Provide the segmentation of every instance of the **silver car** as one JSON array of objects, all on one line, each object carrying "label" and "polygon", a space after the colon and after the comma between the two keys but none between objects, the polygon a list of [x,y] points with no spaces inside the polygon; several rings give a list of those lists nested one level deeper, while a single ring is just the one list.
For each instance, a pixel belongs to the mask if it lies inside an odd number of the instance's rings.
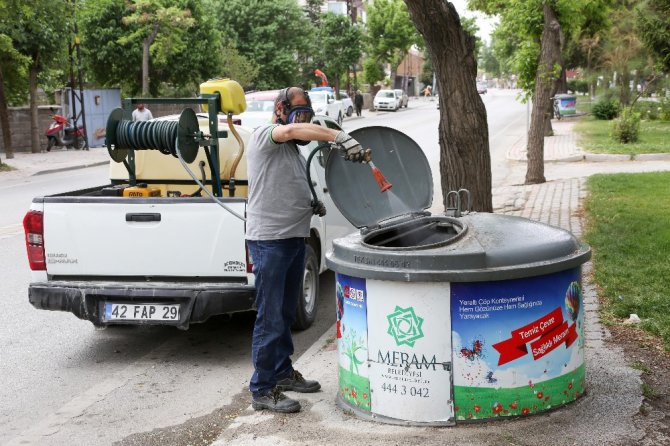
[{"label": "silver car", "polygon": [[400,108],[404,107],[407,108],[408,106],[408,95],[401,89],[396,89],[394,90],[399,100],[399,106]]}]

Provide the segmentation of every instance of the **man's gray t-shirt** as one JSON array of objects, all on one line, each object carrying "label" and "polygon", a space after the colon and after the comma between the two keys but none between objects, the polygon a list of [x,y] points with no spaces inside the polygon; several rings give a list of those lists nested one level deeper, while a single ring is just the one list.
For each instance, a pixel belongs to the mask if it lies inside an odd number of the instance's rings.
[{"label": "man's gray t-shirt", "polygon": [[249,186],[246,228],[246,238],[250,240],[270,240],[309,236],[311,218],[312,214],[310,190],[308,186],[305,168],[306,160],[299,152],[297,145],[293,142],[275,143],[270,136],[275,124],[257,127],[251,137],[246,156]]}]

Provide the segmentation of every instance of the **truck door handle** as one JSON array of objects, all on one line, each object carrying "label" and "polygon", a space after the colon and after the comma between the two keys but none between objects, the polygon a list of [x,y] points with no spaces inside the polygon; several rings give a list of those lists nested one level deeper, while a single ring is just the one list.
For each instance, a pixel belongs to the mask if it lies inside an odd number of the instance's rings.
[{"label": "truck door handle", "polygon": [[161,222],[161,213],[126,213],[126,222],[155,222],[153,221]]}]

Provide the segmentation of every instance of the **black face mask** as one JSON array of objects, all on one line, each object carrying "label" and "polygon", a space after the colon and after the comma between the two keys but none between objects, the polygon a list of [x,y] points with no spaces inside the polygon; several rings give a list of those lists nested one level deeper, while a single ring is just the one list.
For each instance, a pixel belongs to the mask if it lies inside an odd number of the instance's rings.
[{"label": "black face mask", "polygon": [[[295,106],[289,106],[287,110],[286,109],[287,120],[286,124],[301,123],[310,123],[314,115],[313,109],[308,105],[297,105]],[[295,144],[303,146],[309,144],[310,141],[298,140],[292,140]],[[283,124],[284,122],[280,118],[279,122]]]}]

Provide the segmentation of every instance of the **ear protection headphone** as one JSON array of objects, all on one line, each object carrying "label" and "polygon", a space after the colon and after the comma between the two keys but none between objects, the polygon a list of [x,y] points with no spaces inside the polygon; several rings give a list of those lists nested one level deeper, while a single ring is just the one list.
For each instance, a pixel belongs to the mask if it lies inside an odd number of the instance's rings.
[{"label": "ear protection headphone", "polygon": [[[279,100],[282,105],[286,118],[286,122],[283,121],[281,114],[275,111],[277,118],[277,122],[281,124],[306,123],[310,123],[314,115],[314,111],[311,106],[311,101],[308,94],[303,89],[303,93],[306,104],[292,106],[288,96],[291,86],[280,91],[279,96]],[[292,140],[299,145],[305,145],[309,143],[309,141],[297,140]]]}]

